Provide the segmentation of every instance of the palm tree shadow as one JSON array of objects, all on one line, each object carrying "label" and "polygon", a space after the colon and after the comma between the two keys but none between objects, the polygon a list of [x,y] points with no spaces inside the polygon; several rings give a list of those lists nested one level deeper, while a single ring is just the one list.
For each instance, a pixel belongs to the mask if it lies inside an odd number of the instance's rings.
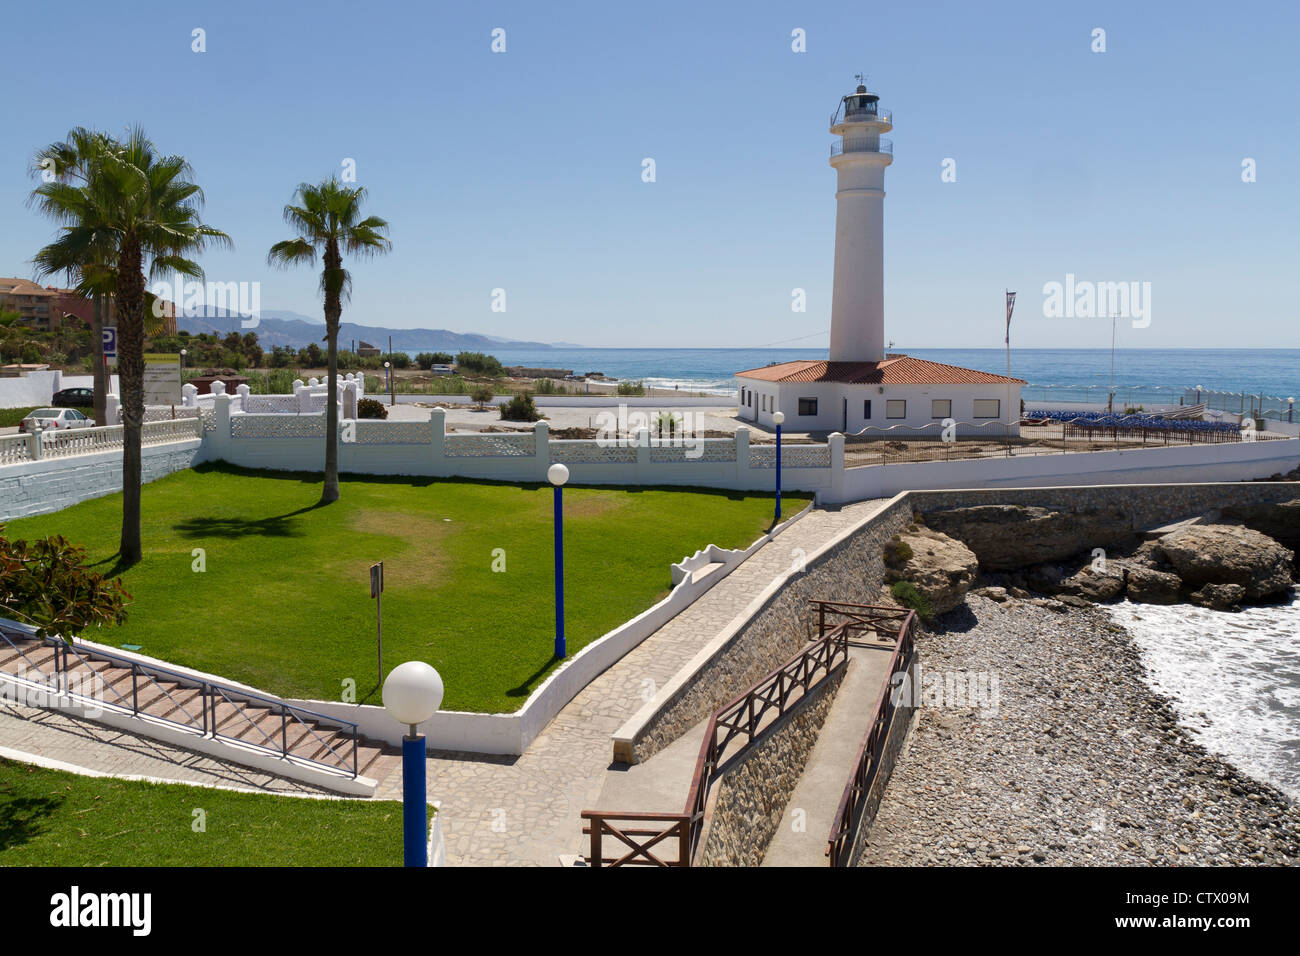
[{"label": "palm tree shadow", "polygon": [[43,797],[21,797],[6,799],[0,794],[0,852],[29,843],[48,829],[44,822],[63,805],[63,798]]},{"label": "palm tree shadow", "polygon": [[234,538],[249,536],[284,537],[300,537],[303,533],[293,519],[319,508],[327,507],[327,503],[318,502],[282,515],[258,519],[248,519],[236,517],[193,517],[177,523],[172,527],[184,537],[189,538],[223,537]]},{"label": "palm tree shadow", "polygon": [[557,660],[553,655],[545,661],[536,671],[517,686],[506,691],[508,697],[527,697],[534,689],[533,685],[547,672]]}]

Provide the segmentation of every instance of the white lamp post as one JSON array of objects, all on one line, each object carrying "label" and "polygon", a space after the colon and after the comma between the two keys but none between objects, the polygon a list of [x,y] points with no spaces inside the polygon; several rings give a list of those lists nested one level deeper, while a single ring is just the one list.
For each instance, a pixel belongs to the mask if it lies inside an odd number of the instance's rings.
[{"label": "white lamp post", "polygon": [[562,487],[570,477],[569,469],[563,463],[554,463],[548,468],[547,478],[554,487],[554,558],[555,580],[555,626],[554,655],[557,660],[563,660],[566,655],[566,644],[564,630],[563,555],[562,514]]},{"label": "white lamp post", "polygon": [[433,667],[423,661],[407,661],[393,669],[383,684],[382,697],[384,707],[395,720],[409,727],[409,733],[403,737],[403,803],[404,865],[408,867],[424,867],[428,866],[427,847],[427,797],[426,788],[425,737],[418,733],[418,725],[432,717],[441,705],[444,693],[441,677]]}]

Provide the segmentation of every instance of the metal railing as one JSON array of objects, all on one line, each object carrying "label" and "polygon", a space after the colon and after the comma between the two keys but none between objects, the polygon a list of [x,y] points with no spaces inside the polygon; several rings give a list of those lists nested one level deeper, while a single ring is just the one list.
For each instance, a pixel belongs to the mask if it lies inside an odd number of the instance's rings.
[{"label": "metal railing", "polygon": [[[898,638],[891,658],[889,673],[872,710],[867,732],[860,747],[851,775],[843,793],[830,829],[826,854],[830,865],[837,867],[849,865],[853,834],[861,823],[861,813],[876,781],[898,701],[894,677],[911,667],[914,649],[915,612],[895,610],[892,619],[897,628]],[[824,628],[826,615],[843,616],[857,627],[875,627],[875,622],[880,621],[882,609],[864,605],[824,602],[817,602],[819,606],[819,627]]]},{"label": "metal railing", "polygon": [[[214,739],[219,739],[354,778],[358,776],[358,724],[290,705],[281,700],[234,688],[102,650],[75,645],[57,637],[39,638],[28,627],[0,618],[0,652],[7,646],[45,681],[45,686],[81,703],[176,727]],[[99,675],[106,700],[71,690],[70,672],[81,664],[90,675]],[[331,743],[319,733],[322,724],[336,725],[342,738]],[[53,656],[37,663],[22,645],[34,652],[39,648],[53,648]],[[230,734],[231,721],[245,734],[252,728],[261,735],[260,741]],[[313,737],[318,746],[309,757],[293,750]],[[197,691],[197,695],[175,695],[179,688]],[[278,716],[278,739],[264,728],[276,725]],[[96,672],[94,662],[108,663],[109,667]],[[288,733],[292,721],[295,731],[292,747]],[[164,711],[163,698],[172,706]]]},{"label": "metal railing", "polygon": [[893,156],[893,144],[891,140],[881,137],[877,142],[865,141],[857,141],[833,143],[830,148],[830,156],[832,157],[843,154],[860,153],[881,153]]},{"label": "metal railing", "polygon": [[[852,629],[848,622],[819,637],[743,693],[714,712],[708,721],[684,810],[681,814],[583,811],[580,816],[587,823],[582,832],[590,837],[590,850],[587,859],[589,866],[661,866],[690,867],[697,855],[706,818],[709,791],[717,778],[717,771],[734,743],[740,742],[734,757],[748,748],[758,735],[848,659],[848,637]],[[606,856],[603,838],[612,836],[627,850],[620,856]],[[675,860],[653,851],[659,844],[674,841],[678,850]],[[652,823],[650,827],[628,825]]]},{"label": "metal railing", "polygon": [[842,104],[831,117],[829,124],[832,128],[840,122],[871,121],[883,122],[892,126],[892,111],[878,106],[874,109],[856,109],[845,112]]},{"label": "metal railing", "polygon": [[1151,448],[1194,444],[1286,440],[1286,435],[1255,430],[1212,430],[1189,424],[1184,428],[1174,424],[1160,427],[1137,424],[1100,424],[1091,419],[1056,420],[1026,418],[1019,420],[1019,434],[1007,437],[1005,421],[934,423],[922,425],[871,426],[845,436],[845,467],[854,467],[998,457],[1030,457],[1040,455]]}]

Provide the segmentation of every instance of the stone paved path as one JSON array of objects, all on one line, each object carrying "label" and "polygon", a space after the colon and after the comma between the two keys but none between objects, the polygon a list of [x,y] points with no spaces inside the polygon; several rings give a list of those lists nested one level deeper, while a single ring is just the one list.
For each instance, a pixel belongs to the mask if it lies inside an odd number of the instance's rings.
[{"label": "stone paved path", "polygon": [[279,778],[264,772],[182,749],[160,741],[134,735],[62,713],[5,703],[0,705],[0,746],[115,776],[142,776],[200,785],[231,787],[269,792],[325,794],[329,792],[298,781]]},{"label": "stone paved path", "polygon": [[[809,553],[883,505],[884,498],[811,513],[758,552],[689,607],[592,682],[567,705],[522,756],[487,757],[461,753],[432,754],[427,765],[430,797],[441,802],[449,865],[558,865],[560,853],[578,854],[582,847],[579,812],[596,806],[612,756],[610,735],[644,703],[646,688],[662,686],[779,574],[790,568],[793,548]],[[400,797],[400,774],[395,773],[381,784],[377,798]]]}]

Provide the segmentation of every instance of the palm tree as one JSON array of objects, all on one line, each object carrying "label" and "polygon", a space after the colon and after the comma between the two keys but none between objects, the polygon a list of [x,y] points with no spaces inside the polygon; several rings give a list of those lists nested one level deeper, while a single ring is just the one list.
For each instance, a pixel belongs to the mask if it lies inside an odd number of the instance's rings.
[{"label": "palm tree", "polygon": [[[84,182],[46,181],[32,193],[37,209],[63,224],[58,238],[39,253],[38,267],[48,271],[81,269],[103,257],[110,262],[118,328],[118,364],[123,432],[123,514],[119,558],[125,565],[137,562],[142,556],[140,529],[141,468],[141,431],[144,414],[143,389],[143,349],[146,330],[150,325],[151,298],[146,291],[145,265],[155,277],[172,273],[202,279],[204,271],[189,257],[211,245],[232,246],[228,235],[201,222],[199,214],[203,199],[201,189],[190,180],[194,171],[182,156],[162,156],[141,129],[135,127],[122,142],[105,136],[86,164]],[[107,280],[93,268],[93,281]]]},{"label": "palm tree", "polygon": [[[107,318],[106,303],[115,286],[114,262],[117,250],[106,246],[93,252],[83,261],[64,268],[48,261],[58,253],[43,249],[34,259],[38,275],[44,278],[62,270],[79,293],[93,300],[91,328],[94,357],[93,377],[94,415],[97,425],[107,425],[106,402],[108,384],[104,361],[102,332]],[[64,141],[53,143],[37,152],[33,160],[32,173],[48,182],[56,181],[84,188],[98,157],[111,147],[112,139],[105,134],[82,127],[72,129]]]},{"label": "palm tree", "polygon": [[343,266],[342,254],[368,256],[389,251],[392,243],[386,235],[389,223],[376,216],[361,218],[361,207],[367,195],[364,187],[347,187],[332,178],[317,185],[303,183],[297,188],[293,202],[284,207],[284,220],[298,232],[298,237],[276,243],[268,252],[268,263],[284,268],[303,263],[314,264],[319,254],[323,260],[320,289],[323,296],[328,348],[328,385],[325,477],[321,503],[328,504],[339,499],[338,464],[337,342],[343,303],[350,297],[351,276]]}]

